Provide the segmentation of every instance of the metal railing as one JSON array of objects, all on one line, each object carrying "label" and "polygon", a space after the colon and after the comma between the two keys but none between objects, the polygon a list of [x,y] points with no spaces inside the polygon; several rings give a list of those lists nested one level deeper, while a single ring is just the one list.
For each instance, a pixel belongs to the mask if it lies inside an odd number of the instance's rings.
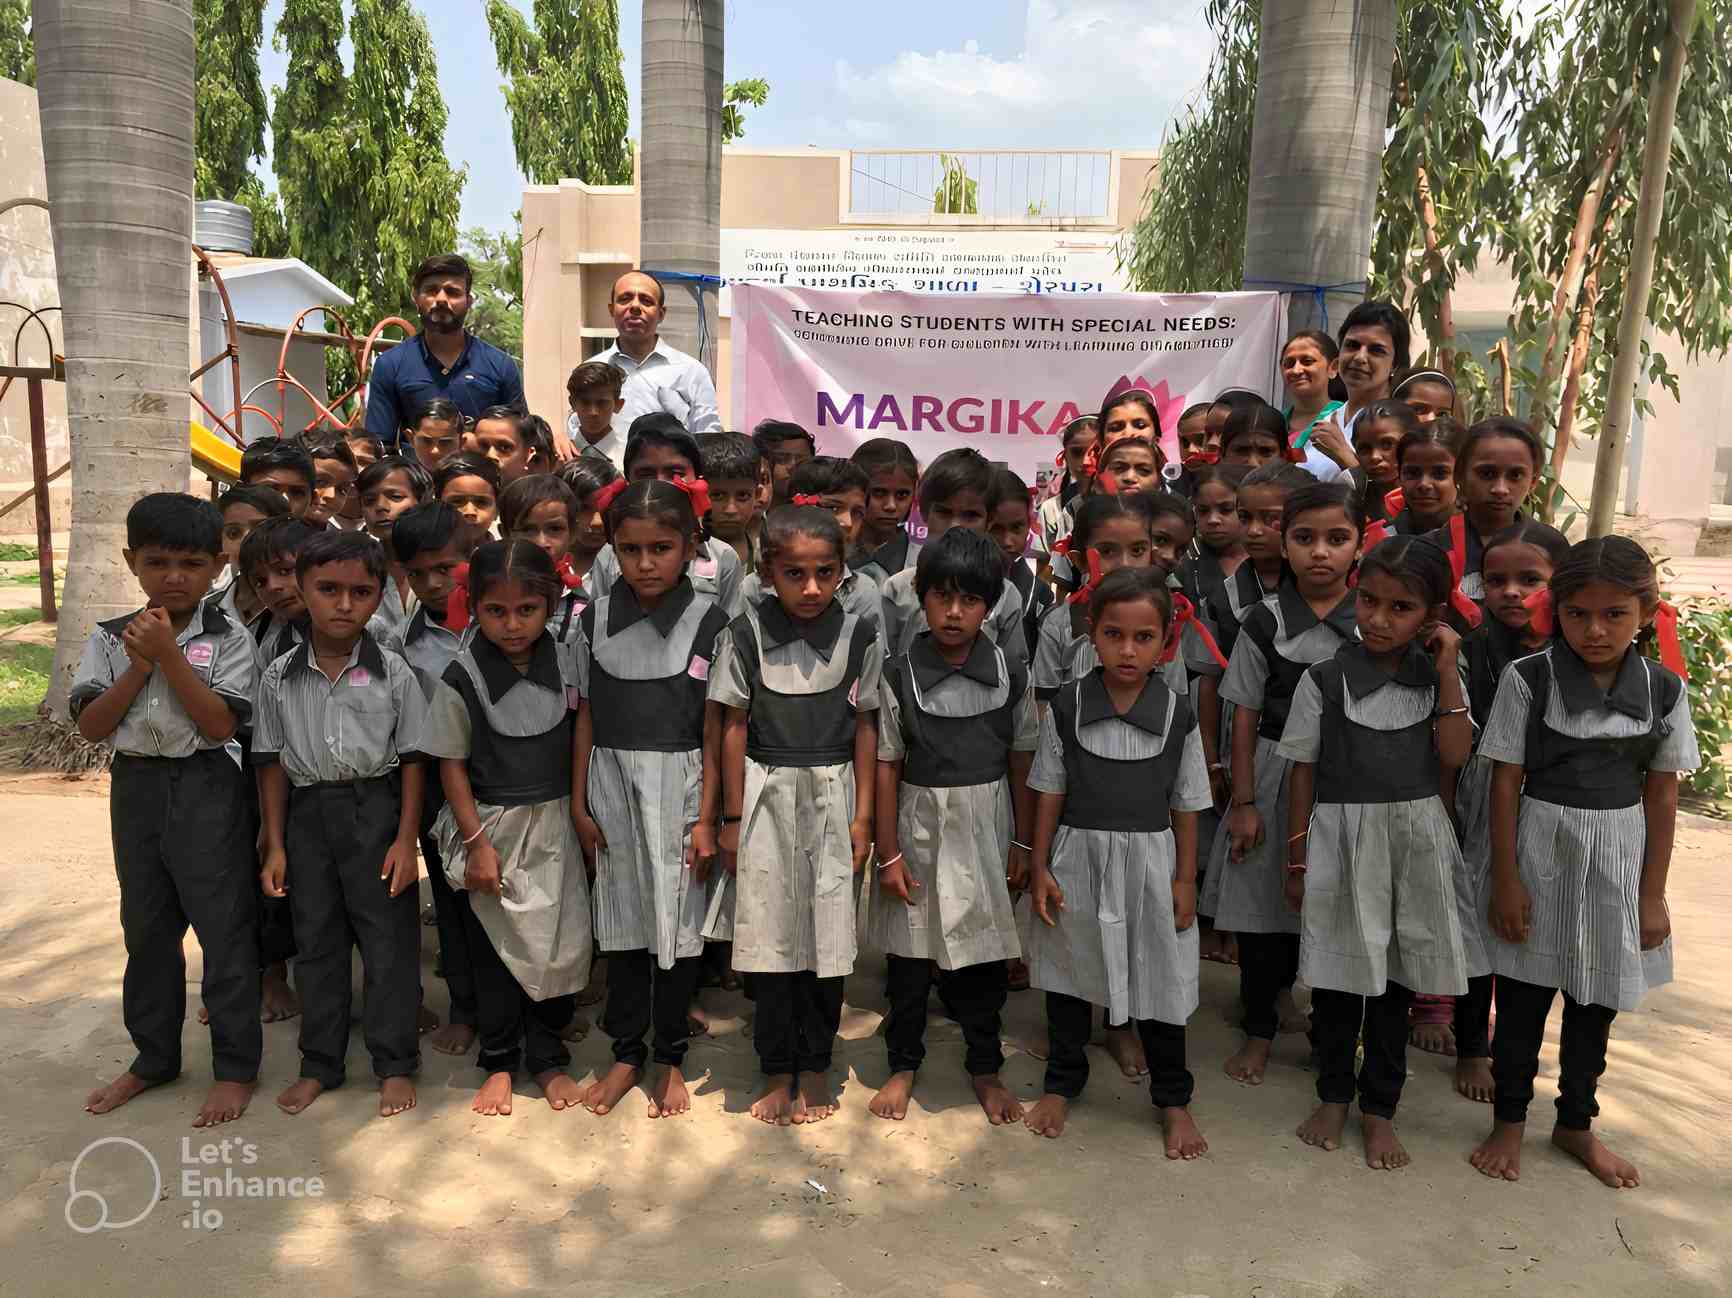
[{"label": "metal railing", "polygon": [[849,157],[848,218],[858,220],[954,219],[961,223],[1039,223],[1047,221],[1093,223],[1110,221],[1115,197],[1115,157],[1107,150],[885,150],[853,150]]}]

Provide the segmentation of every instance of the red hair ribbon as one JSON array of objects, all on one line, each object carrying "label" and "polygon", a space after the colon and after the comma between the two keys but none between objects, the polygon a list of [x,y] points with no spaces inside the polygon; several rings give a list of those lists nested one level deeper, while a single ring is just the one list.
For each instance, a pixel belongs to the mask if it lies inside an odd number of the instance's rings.
[{"label": "red hair ribbon", "polygon": [[1391,530],[1387,522],[1383,520],[1377,520],[1367,525],[1364,530],[1362,539],[1361,558],[1368,554],[1379,544],[1391,535]]},{"label": "red hair ribbon", "polygon": [[618,478],[596,491],[592,498],[592,506],[596,511],[605,513],[616,499],[624,492],[629,484],[625,478]]},{"label": "red hair ribbon", "polygon": [[1055,467],[1062,469],[1067,468],[1066,451],[1061,442],[1060,447],[1055,456]]},{"label": "red hair ribbon", "polygon": [[1189,470],[1193,470],[1217,464],[1220,458],[1218,451],[1204,450],[1185,457],[1181,462],[1183,467]]},{"label": "red hair ribbon", "polygon": [[1469,597],[1457,586],[1450,592],[1449,603],[1451,607],[1469,628],[1477,628],[1483,622],[1483,612],[1477,603]]},{"label": "red hair ribbon", "polygon": [[1069,534],[1054,542],[1051,548],[1052,553],[1069,558],[1072,552],[1072,540]]},{"label": "red hair ribbon", "polygon": [[555,566],[557,575],[566,590],[579,589],[582,585],[583,579],[576,574],[570,553],[561,556]]},{"label": "red hair ribbon", "polygon": [[810,506],[815,507],[822,507],[822,497],[814,494],[795,494],[790,497],[790,502],[793,506],[800,507]]},{"label": "red hair ribbon", "polygon": [[1194,605],[1187,597],[1178,592],[1173,592],[1171,598],[1173,613],[1159,661],[1163,664],[1171,662],[1178,651],[1184,627],[1189,624],[1224,671],[1229,663],[1206,624],[1197,617]]},{"label": "red hair ribbon", "polygon": [[1307,457],[1305,449],[1288,444],[1282,452],[1282,458],[1288,462],[1296,464],[1303,463]]},{"label": "red hair ribbon", "polygon": [[1688,679],[1688,671],[1678,634],[1679,613],[1675,606],[1662,600],[1657,607],[1654,621],[1660,660],[1663,666],[1682,678]]},{"label": "red hair ribbon", "polygon": [[1088,580],[1067,598],[1067,603],[1073,605],[1086,603],[1091,597],[1103,578],[1099,552],[1091,546],[1086,552]]},{"label": "red hair ribbon", "polygon": [[465,629],[470,621],[469,578],[470,566],[467,562],[457,566],[453,573],[454,584],[447,598],[445,625],[448,630],[459,632]]},{"label": "red hair ribbon", "polygon": [[1448,524],[1449,543],[1448,554],[1454,578],[1458,585],[1465,573],[1467,555],[1466,532],[1466,520],[1464,515],[1457,514],[1452,516]]},{"label": "red hair ribbon", "polygon": [[1529,613],[1529,628],[1536,635],[1548,638],[1553,635],[1555,628],[1554,606],[1551,591],[1548,587],[1537,590],[1524,599],[1524,604]]},{"label": "red hair ribbon", "polygon": [[711,500],[707,482],[704,478],[690,478],[676,477],[671,480],[671,484],[687,496],[695,515],[701,520],[711,509]]},{"label": "red hair ribbon", "polygon": [[1405,496],[1402,488],[1398,487],[1385,492],[1383,499],[1383,510],[1385,519],[1392,520],[1405,509]]}]

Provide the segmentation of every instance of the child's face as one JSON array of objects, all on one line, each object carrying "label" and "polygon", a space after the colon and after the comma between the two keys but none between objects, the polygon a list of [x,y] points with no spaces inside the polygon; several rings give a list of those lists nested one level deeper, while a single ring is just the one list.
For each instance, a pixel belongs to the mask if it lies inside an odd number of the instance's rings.
[{"label": "child's face", "polygon": [[1095,428],[1087,424],[1067,435],[1064,445],[1065,469],[1073,480],[1080,479],[1084,471],[1087,452],[1095,438]]},{"label": "child's face", "polygon": [[1357,554],[1360,538],[1359,528],[1342,508],[1332,506],[1298,513],[1283,535],[1283,552],[1301,594],[1309,597],[1343,589]]},{"label": "child's face", "polygon": [[1224,430],[1231,408],[1223,403],[1216,403],[1211,405],[1205,417],[1205,448],[1219,451]]},{"label": "child's face", "polygon": [[282,494],[288,503],[291,517],[304,518],[312,501],[313,491],[312,483],[299,471],[283,467],[275,467],[256,473],[246,482],[272,487]]},{"label": "child's face", "polygon": [[429,419],[422,422],[412,433],[412,445],[417,458],[430,474],[445,459],[459,451],[461,443],[461,429],[447,421]]},{"label": "child's face", "polygon": [[647,607],[673,590],[681,580],[687,564],[696,553],[693,539],[653,519],[629,518],[620,523],[613,536],[613,545],[623,579],[635,594],[640,604]]},{"label": "child's face", "polygon": [[1100,524],[1088,539],[1088,548],[1096,551],[1103,577],[1122,567],[1140,568],[1151,566],[1152,559],[1149,533],[1139,519],[1128,516],[1118,516],[1107,520]]},{"label": "child's face", "polygon": [[987,513],[983,493],[966,489],[944,499],[931,501],[931,510],[924,515],[928,531],[927,543],[935,540],[952,527],[961,527],[966,530],[982,533],[986,531]]},{"label": "child's face", "polygon": [[711,534],[721,539],[732,542],[742,537],[758,512],[759,502],[759,485],[753,479],[715,479],[709,481],[710,510],[708,515]]},{"label": "child's face", "polygon": [[1180,421],[1177,432],[1181,461],[1189,462],[1206,451],[1207,445],[1207,412],[1200,412]]},{"label": "child's face", "polygon": [[361,560],[346,560],[309,567],[299,580],[301,595],[315,632],[332,641],[349,642],[358,637],[379,606],[383,593],[383,583],[371,574]]},{"label": "child's face", "polygon": [[1204,546],[1214,551],[1223,550],[1242,540],[1242,530],[1239,518],[1237,495],[1227,483],[1211,481],[1198,488],[1192,502],[1197,524],[1197,534]]},{"label": "child's face", "polygon": [[428,609],[430,615],[437,614],[436,621],[442,620],[446,603],[455,583],[456,570],[467,561],[467,556],[455,541],[439,551],[421,551],[404,565],[410,586],[417,600]]},{"label": "child's face", "polygon": [[791,438],[769,446],[767,457],[771,470],[773,499],[781,503],[789,498],[791,473],[801,464],[813,458],[815,453],[812,444],[804,438]]},{"label": "child's face", "polygon": [[1280,367],[1285,389],[1293,400],[1308,407],[1315,403],[1327,400],[1328,383],[1336,374],[1336,364],[1328,359],[1314,340],[1301,338],[1291,343],[1282,353]]},{"label": "child's face", "polygon": [[515,665],[530,661],[535,645],[543,633],[551,612],[547,597],[515,581],[503,581],[488,587],[482,594],[475,608],[476,620],[482,635],[492,643]]},{"label": "child's face", "polygon": [[1151,563],[1166,576],[1171,576],[1176,569],[1182,556],[1191,543],[1195,529],[1181,517],[1174,514],[1161,514],[1155,518],[1150,531],[1150,547]]},{"label": "child's face", "polygon": [[1562,600],[1556,611],[1558,624],[1567,643],[1590,670],[1598,673],[1615,672],[1638,632],[1653,618],[1653,609],[1644,611],[1637,595],[1603,581],[1594,581]]},{"label": "child's face", "polygon": [[591,555],[597,553],[606,545],[605,522],[602,512],[587,502],[580,500],[578,514],[574,520],[571,547],[571,552]]},{"label": "child's face", "polygon": [[887,470],[872,475],[867,496],[867,526],[871,533],[878,536],[887,536],[905,523],[912,507],[916,486],[914,478],[904,470]]},{"label": "child's face", "polygon": [[934,641],[942,651],[966,652],[973,644],[990,609],[986,601],[981,596],[954,589],[946,591],[931,589],[922,600],[923,612]]},{"label": "child's face", "polygon": [[544,501],[532,507],[519,519],[510,539],[527,541],[542,549],[556,565],[570,552],[573,536],[573,523],[565,502],[556,499]]},{"label": "child's face", "polygon": [[[1160,461],[1150,447],[1134,442],[1125,442],[1116,446],[1105,455],[1102,467],[1103,475],[1114,480],[1120,492],[1132,492],[1152,489],[1160,486]],[[1141,414],[1141,407],[1129,407],[1125,409]]]},{"label": "child's face", "polygon": [[498,465],[503,485],[508,485],[525,475],[529,470],[532,449],[519,439],[513,422],[501,419],[485,419],[478,422],[475,431],[476,450]]},{"label": "child's face", "polygon": [[635,453],[627,475],[631,481],[695,479],[697,475],[692,461],[673,448],[662,444],[645,442]]},{"label": "child's face", "polygon": [[1090,626],[1090,637],[1102,665],[1106,683],[1124,688],[1138,688],[1156,668],[1165,637],[1165,621],[1159,608],[1149,599],[1118,600],[1104,607]]},{"label": "child's face", "polygon": [[1374,399],[1387,391],[1394,365],[1395,356],[1393,338],[1387,329],[1380,325],[1361,325],[1349,330],[1341,341],[1338,368],[1340,376],[1350,395],[1361,402]]},{"label": "child's face", "polygon": [[803,621],[815,618],[825,611],[832,599],[845,571],[842,557],[831,543],[822,538],[796,532],[777,553],[769,569],[770,582],[781,605],[791,617]]},{"label": "child's face", "polygon": [[254,567],[249,575],[262,606],[274,617],[280,620],[289,621],[299,618],[306,610],[297,580],[295,554],[284,553],[271,556],[267,561]]},{"label": "child's face", "polygon": [[1482,572],[1487,610],[1502,624],[1512,630],[1524,631],[1528,628],[1531,614],[1524,602],[1528,597],[1549,585],[1553,570],[1552,557],[1539,547],[1523,542],[1511,542],[1488,549],[1483,555]]},{"label": "child's face", "polygon": [[1283,449],[1280,443],[1269,433],[1253,430],[1239,433],[1223,453],[1223,461],[1230,464],[1242,464],[1252,468],[1259,467],[1279,457]]},{"label": "child's face", "polygon": [[826,494],[822,497],[822,506],[834,515],[842,529],[845,545],[851,549],[857,542],[864,524],[866,513],[866,493],[857,488]]},{"label": "child's face", "polygon": [[1418,520],[1433,521],[1440,525],[1454,511],[1457,497],[1455,477],[1455,456],[1444,446],[1433,443],[1421,443],[1410,446],[1400,462],[1399,480],[1407,510]]},{"label": "child's face", "polygon": [[1353,443],[1355,453],[1364,467],[1369,481],[1393,487],[1400,475],[1396,452],[1403,435],[1402,427],[1390,419],[1371,420],[1362,419],[1355,424]]},{"label": "child's face", "polygon": [[163,608],[174,621],[188,617],[208,593],[222,563],[218,554],[148,545],[135,550],[124,550],[123,554],[130,570],[137,579],[149,605]]},{"label": "child's face", "polygon": [[987,529],[987,535],[998,547],[1004,558],[1007,572],[1014,563],[1021,560],[1026,550],[1030,531],[1030,511],[1027,499],[1001,501],[994,511]]},{"label": "child's face", "polygon": [[340,460],[321,458],[314,461],[315,471],[312,501],[304,517],[307,522],[316,526],[325,526],[342,511],[354,494],[355,470]]},{"label": "child's face", "polygon": [[491,529],[498,512],[497,497],[491,484],[481,476],[461,474],[447,481],[440,495],[440,500],[448,505],[467,521],[485,529]]},{"label": "child's face", "polygon": [[1432,380],[1426,380],[1409,385],[1401,399],[1413,409],[1422,424],[1431,423],[1441,415],[1449,414],[1453,409],[1453,395],[1447,386]]},{"label": "child's face", "polygon": [[368,532],[382,543],[388,543],[393,520],[418,503],[407,473],[396,469],[368,490],[362,497],[362,504]]},{"label": "child's face", "polygon": [[1535,467],[1529,448],[1521,440],[1510,437],[1487,437],[1479,440],[1469,450],[1467,458],[1457,464],[1457,481],[1462,502],[1476,528],[1483,534],[1500,530],[1514,522],[1516,513],[1534,486]]},{"label": "child's face", "polygon": [[357,465],[357,475],[379,459],[372,438],[346,438],[345,440]]},{"label": "child's face", "polygon": [[1435,611],[1407,584],[1383,572],[1373,571],[1362,575],[1356,587],[1356,620],[1361,640],[1367,652],[1375,656],[1390,657],[1403,653]]},{"label": "child's face", "polygon": [[1281,527],[1286,492],[1272,486],[1242,487],[1238,493],[1238,518],[1246,552],[1251,559],[1272,562],[1282,557]]},{"label": "child's face", "polygon": [[222,521],[221,543],[224,560],[236,574],[240,574],[239,554],[242,543],[261,523],[267,520],[270,516],[248,504],[238,502],[230,505],[222,511]]},{"label": "child's face", "polygon": [[587,441],[592,443],[604,437],[610,432],[613,418],[623,407],[623,399],[609,388],[583,390],[570,400],[571,411],[576,417],[580,431]]}]

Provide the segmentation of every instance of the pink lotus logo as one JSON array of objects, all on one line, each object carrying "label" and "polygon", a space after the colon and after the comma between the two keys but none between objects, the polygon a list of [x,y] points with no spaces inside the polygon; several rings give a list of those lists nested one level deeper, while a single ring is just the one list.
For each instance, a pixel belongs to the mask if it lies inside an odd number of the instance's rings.
[{"label": "pink lotus logo", "polygon": [[1166,434],[1171,435],[1176,428],[1178,419],[1185,406],[1185,396],[1172,393],[1165,378],[1153,385],[1141,376],[1122,375],[1107,393],[1103,403],[1103,408],[1125,392],[1139,390],[1147,393],[1155,405],[1160,425]]}]

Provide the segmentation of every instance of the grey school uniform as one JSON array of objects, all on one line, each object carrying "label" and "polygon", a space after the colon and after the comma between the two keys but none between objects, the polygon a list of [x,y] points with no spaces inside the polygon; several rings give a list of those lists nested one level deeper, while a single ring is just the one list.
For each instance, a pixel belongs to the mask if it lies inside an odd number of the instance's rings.
[{"label": "grey school uniform", "polygon": [[587,788],[588,806],[608,845],[597,855],[594,894],[596,940],[603,951],[649,950],[665,970],[679,958],[701,955],[708,894],[685,863],[691,832],[698,819],[702,793],[704,712],[710,668],[727,619],[709,598],[696,594],[686,579],[647,614],[623,580],[583,613],[573,655],[576,686],[590,709],[593,737]]},{"label": "grey school uniform", "polygon": [[[889,655],[908,652],[918,634],[927,629],[924,611],[915,591],[915,569],[911,566],[892,576],[882,586],[882,628],[885,651]],[[1008,660],[1026,664],[1027,640],[1022,626],[1023,610],[1021,596],[1014,583],[1005,580],[999,596],[982,628],[1005,652]]]},{"label": "grey school uniform", "polygon": [[[858,617],[876,630],[880,629],[882,614],[882,592],[878,582],[863,571],[848,569],[837,586],[835,597],[845,611]],[[752,570],[743,577],[739,592],[739,600],[742,608],[756,605],[766,594],[765,583],[758,572]],[[737,609],[730,616],[738,616]]]},{"label": "grey school uniform", "polygon": [[461,632],[455,632],[429,617],[425,606],[417,605],[403,625],[384,645],[402,656],[413,669],[429,704],[436,691],[437,684],[450,662],[475,635],[473,622]]},{"label": "grey school uniform", "polygon": [[[1058,604],[1047,613],[1039,624],[1030,676],[1036,698],[1043,706],[1067,683],[1081,678],[1100,666],[1098,655],[1086,631],[1076,629],[1080,619],[1074,605]],[[1159,667],[1159,675],[1168,688],[1180,696],[1189,696],[1189,677],[1183,654],[1176,653]]]},{"label": "grey school uniform", "polygon": [[1297,933],[1300,923],[1284,898],[1289,762],[1278,749],[1295,689],[1308,666],[1331,658],[1342,645],[1357,640],[1353,593],[1349,591],[1324,620],[1319,620],[1291,583],[1285,583],[1248,613],[1241,626],[1219,691],[1223,700],[1261,713],[1254,759],[1254,798],[1264,826],[1264,841],[1238,862],[1230,860],[1230,834],[1217,833],[1207,872],[1219,878],[1219,891],[1212,888],[1215,925],[1229,932]]},{"label": "grey school uniform", "polygon": [[880,696],[879,760],[904,763],[898,798],[898,840],[907,870],[920,886],[911,905],[887,894],[871,880],[860,890],[860,944],[892,955],[933,960],[945,971],[1021,955],[1005,874],[1014,821],[1007,771],[1010,751],[1033,752],[1039,731],[1025,669],[1012,665],[989,639],[978,636],[965,663],[955,668],[942,658],[927,633],[920,635],[909,653],[886,662]]},{"label": "grey school uniform", "polygon": [[744,796],[736,874],[714,896],[703,936],[734,942],[733,967],[742,972],[781,973],[811,971],[821,978],[848,974],[856,952],[852,851],[849,829],[855,810],[854,744],[857,713],[877,710],[884,649],[870,625],[833,602],[822,616],[803,624],[793,622],[775,599],[767,597],[738,616],[728,628],[711,675],[709,699],[749,713]]},{"label": "grey school uniform", "polygon": [[381,602],[374,615],[370,618],[366,629],[379,643],[386,643],[403,628],[409,617],[419,606],[419,602],[411,591],[406,597],[399,587],[395,577],[388,572],[383,585]]},{"label": "grey school uniform", "polygon": [[[1391,678],[1354,642],[1305,672],[1294,693],[1278,752],[1285,761],[1311,763],[1315,768],[1315,803],[1309,823],[1306,886],[1301,918],[1300,975],[1310,987],[1381,997],[1390,982],[1424,994],[1461,995],[1468,986],[1456,897],[1457,878],[1465,874],[1454,830],[1441,797],[1441,769],[1433,734],[1438,682],[1432,662],[1413,644]],[[1288,832],[1284,823],[1269,830],[1283,844]]]},{"label": "grey school uniform", "polygon": [[[434,694],[421,747],[430,757],[466,760],[481,822],[501,862],[501,895],[470,894],[470,909],[504,964],[531,1000],[545,1000],[579,991],[588,981],[592,944],[589,891],[570,810],[571,719],[578,693],[570,662],[549,634],[537,641],[527,673],[520,673],[489,640],[478,636],[450,662]],[[462,890],[466,850],[449,804],[440,813],[433,829],[452,888]]]},{"label": "grey school uniform", "polygon": [[[743,566],[733,545],[707,537],[698,547],[695,556],[688,565],[687,574],[696,593],[710,599],[729,617],[737,616],[744,606],[741,590]],[[598,552],[584,581],[584,587],[592,599],[612,589],[620,575],[620,567],[613,547],[609,543]]]},{"label": "grey school uniform", "polygon": [[857,551],[850,559],[850,566],[856,571],[871,578],[881,589],[892,577],[906,569],[913,569],[922,545],[912,539],[906,530],[899,530],[895,538],[874,549]]},{"label": "grey school uniform", "polygon": [[272,613],[264,613],[247,628],[254,642],[255,673],[261,675],[276,659],[305,642],[308,636],[310,624],[305,615],[292,621],[283,619]]},{"label": "grey school uniform", "polygon": [[[1647,834],[1641,786],[1647,771],[1690,771],[1701,762],[1683,681],[1631,648],[1609,692],[1600,691],[1588,669],[1561,638],[1546,649],[1516,661],[1503,674],[1478,750],[1488,759],[1525,768],[1517,831],[1517,866],[1533,907],[1528,941],[1516,945],[1489,937],[1495,974],[1566,992],[1578,1002],[1622,1010],[1636,1008],[1645,992],[1672,979],[1672,939],[1653,951],[1640,950],[1638,896]],[[1543,710],[1532,706],[1543,693]]]},{"label": "grey school uniform", "polygon": [[1048,864],[1065,897],[1056,926],[1032,925],[1026,951],[1032,986],[1106,1006],[1110,1023],[1144,1019],[1182,1026],[1198,1003],[1198,933],[1195,923],[1181,933],[1175,928],[1172,889],[1177,864],[1169,813],[1205,810],[1211,801],[1200,736],[1186,700],[1152,675],[1129,712],[1118,714],[1098,670],[1062,687],[1044,718],[1029,785],[1038,792],[1065,794],[1065,803]]}]

